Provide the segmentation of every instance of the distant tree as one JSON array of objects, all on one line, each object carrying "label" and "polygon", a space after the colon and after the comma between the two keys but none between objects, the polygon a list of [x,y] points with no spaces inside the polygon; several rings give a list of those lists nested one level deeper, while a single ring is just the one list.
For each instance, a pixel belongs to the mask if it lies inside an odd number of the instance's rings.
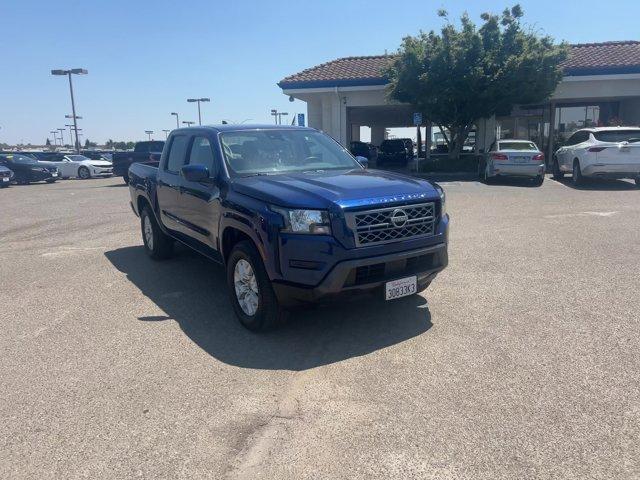
[{"label": "distant tree", "polygon": [[447,11],[440,9],[437,14],[446,21],[439,34],[434,31],[404,38],[397,57],[386,72],[390,80],[387,93],[392,100],[411,104],[413,108],[439,127],[448,145],[450,158],[458,158],[470,130],[478,119],[509,114],[515,105],[538,103],[549,98],[562,78],[561,63],[567,56],[568,50],[566,44],[556,45],[551,37],[543,36],[522,27],[520,20],[524,13],[518,4],[510,9],[505,9],[500,16],[487,13],[481,15],[483,23],[478,29],[466,13],[462,15],[459,28],[449,21]]},{"label": "distant tree", "polygon": [[112,139],[109,139],[105,144],[106,147],[110,149],[113,148],[114,142]]},{"label": "distant tree", "polygon": [[85,141],[84,146],[85,148],[96,147],[97,147],[97,143],[93,142],[92,142],[87,138]]},{"label": "distant tree", "polygon": [[49,138],[47,138],[46,141],[46,146],[49,147],[51,146],[51,142]]}]

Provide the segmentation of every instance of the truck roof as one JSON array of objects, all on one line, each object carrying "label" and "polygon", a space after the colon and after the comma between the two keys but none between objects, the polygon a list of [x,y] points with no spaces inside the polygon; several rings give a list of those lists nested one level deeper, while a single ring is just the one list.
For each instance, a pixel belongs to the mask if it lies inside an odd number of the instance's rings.
[{"label": "truck roof", "polygon": [[264,124],[220,124],[218,125],[206,125],[185,127],[173,130],[174,132],[177,131],[185,132],[206,129],[212,130],[218,132],[253,130],[299,130],[314,131],[314,129],[307,127],[284,125]]}]

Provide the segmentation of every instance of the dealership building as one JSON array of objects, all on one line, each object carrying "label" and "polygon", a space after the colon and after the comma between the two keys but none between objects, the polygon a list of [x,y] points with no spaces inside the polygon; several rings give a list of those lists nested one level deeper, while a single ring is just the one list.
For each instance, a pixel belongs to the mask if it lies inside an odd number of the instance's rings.
[{"label": "dealership building", "polygon": [[[618,41],[612,42],[571,45],[568,59],[563,64],[564,77],[549,101],[538,105],[522,105],[514,109],[509,116],[479,119],[476,126],[475,149],[486,149],[497,138],[532,139],[550,158],[554,148],[574,131],[585,126],[620,125],[640,125],[640,41]],[[394,57],[390,55],[340,58],[305,70],[285,78],[278,83],[283,93],[307,103],[309,126],[323,130],[345,145],[360,138],[360,127],[371,127],[371,144],[380,145],[388,128],[413,126],[413,111],[409,105],[389,101],[384,93],[388,81],[382,73]],[[426,126],[425,138],[431,138],[430,127]]]}]

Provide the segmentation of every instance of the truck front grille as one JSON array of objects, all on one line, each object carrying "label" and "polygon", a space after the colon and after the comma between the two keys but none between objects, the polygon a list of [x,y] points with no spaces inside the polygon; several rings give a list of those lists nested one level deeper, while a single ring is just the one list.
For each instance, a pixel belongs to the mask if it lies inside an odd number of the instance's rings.
[{"label": "truck front grille", "polygon": [[354,232],[356,246],[367,246],[377,244],[393,242],[411,238],[434,235],[436,208],[434,202],[425,203],[398,207],[393,207],[357,212],[351,212],[344,214],[348,225]]}]

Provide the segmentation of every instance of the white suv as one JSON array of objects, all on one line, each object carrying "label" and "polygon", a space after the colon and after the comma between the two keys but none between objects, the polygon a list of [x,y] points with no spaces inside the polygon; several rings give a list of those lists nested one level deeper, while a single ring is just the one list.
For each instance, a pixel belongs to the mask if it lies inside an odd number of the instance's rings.
[{"label": "white suv", "polygon": [[572,173],[573,184],[580,184],[585,177],[620,179],[625,178],[630,178],[635,180],[637,186],[640,187],[640,127],[600,127],[582,129],[575,132],[562,147],[556,151],[553,160],[553,175],[555,179],[561,179],[565,173]]}]

